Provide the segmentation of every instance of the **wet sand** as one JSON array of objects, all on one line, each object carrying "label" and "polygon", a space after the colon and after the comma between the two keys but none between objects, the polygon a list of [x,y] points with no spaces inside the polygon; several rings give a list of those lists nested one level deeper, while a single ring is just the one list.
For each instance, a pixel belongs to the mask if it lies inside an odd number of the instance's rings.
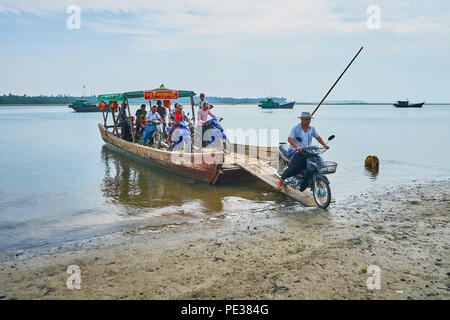
[{"label": "wet sand", "polygon": [[[450,180],[438,182],[416,184],[387,190],[379,194],[368,193],[350,197],[344,202],[335,204],[327,211],[316,209],[306,209],[274,216],[267,212],[249,220],[231,217],[225,221],[218,219],[203,223],[154,228],[145,226],[117,237],[105,237],[78,242],[51,249],[14,251],[2,256],[0,264],[0,299],[450,299]],[[66,271],[69,265],[78,265],[81,270],[81,290],[68,290],[66,284],[68,275]],[[381,289],[369,290],[366,284],[369,275],[366,271],[371,264],[381,268]]]}]

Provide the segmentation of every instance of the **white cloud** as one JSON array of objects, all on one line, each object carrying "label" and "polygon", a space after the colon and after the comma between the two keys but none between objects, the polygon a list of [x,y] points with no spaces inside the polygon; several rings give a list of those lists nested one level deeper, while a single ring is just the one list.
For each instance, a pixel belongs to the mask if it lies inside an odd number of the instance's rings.
[{"label": "white cloud", "polygon": [[[170,47],[174,39],[188,46],[186,39],[192,39],[209,44],[211,39],[219,39],[224,37],[245,38],[283,38],[296,37],[306,34],[325,33],[329,34],[360,33],[367,32],[366,23],[367,16],[366,9],[374,1],[326,0],[221,0],[217,1],[205,0],[72,0],[0,0],[0,12],[8,14],[28,13],[41,17],[64,16],[68,5],[75,4],[80,6],[83,14],[83,27],[99,33],[116,33],[156,39],[163,42],[160,47]],[[413,6],[403,1],[386,1],[380,0],[375,3],[381,7],[383,30],[398,33],[423,32],[448,30],[448,19],[442,19],[443,13],[437,9],[436,1],[419,1]],[[409,15],[416,14],[418,5],[426,17],[419,19]]]}]

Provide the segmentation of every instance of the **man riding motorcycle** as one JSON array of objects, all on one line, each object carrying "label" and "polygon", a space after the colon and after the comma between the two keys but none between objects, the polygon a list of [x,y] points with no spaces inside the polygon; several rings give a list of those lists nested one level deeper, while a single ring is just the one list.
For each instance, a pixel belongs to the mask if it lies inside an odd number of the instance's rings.
[{"label": "man riding motorcycle", "polygon": [[[198,111],[197,118],[197,126],[195,129],[194,138],[195,136],[195,145],[201,148],[202,144],[203,135],[205,130],[205,123],[206,125],[208,121],[208,115],[212,117],[213,118],[217,118],[210,110],[210,103],[206,101],[202,101],[201,105],[201,109]],[[220,118],[220,121],[224,119]]]},{"label": "man riding motorcycle", "polygon": [[145,145],[147,141],[151,138],[154,131],[158,130],[158,126],[161,122],[161,117],[157,111],[157,106],[153,105],[151,109],[151,111],[148,115],[147,120],[148,120],[145,132],[143,139],[143,144]]},{"label": "man riding motorcycle", "polygon": [[[289,149],[290,159],[291,159],[288,167],[282,174],[275,188],[280,190],[285,179],[293,176],[299,173],[306,168],[306,158],[302,153],[303,149],[309,147],[312,142],[312,136],[326,149],[330,148],[319,135],[314,127],[310,126],[311,120],[311,116],[309,112],[302,112],[300,119],[301,119],[301,123],[292,128],[288,140],[291,145]],[[307,187],[311,175],[307,172],[300,187],[300,191],[304,191]],[[301,142],[296,139],[301,137]]]}]

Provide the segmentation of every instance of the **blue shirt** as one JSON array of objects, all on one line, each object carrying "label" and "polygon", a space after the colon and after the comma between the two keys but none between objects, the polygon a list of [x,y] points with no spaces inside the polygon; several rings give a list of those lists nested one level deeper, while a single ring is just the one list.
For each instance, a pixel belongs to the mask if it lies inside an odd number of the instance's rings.
[{"label": "blue shirt", "polygon": [[[312,142],[312,137],[316,138],[316,140],[319,136],[319,135],[315,128],[311,126],[309,126],[307,132],[304,132],[301,126],[301,122],[299,124],[292,128],[289,137],[293,139],[297,145],[301,147],[301,148],[305,148],[310,146]],[[290,152],[296,152],[296,149],[291,145],[290,144],[289,151]],[[302,142],[300,142],[295,138],[299,136],[302,140]]]}]

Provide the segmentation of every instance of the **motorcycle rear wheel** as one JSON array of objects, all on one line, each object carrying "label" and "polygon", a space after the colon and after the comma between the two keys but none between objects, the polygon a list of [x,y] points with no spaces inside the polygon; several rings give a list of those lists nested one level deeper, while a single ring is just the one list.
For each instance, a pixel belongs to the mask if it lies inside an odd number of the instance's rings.
[{"label": "motorcycle rear wheel", "polygon": [[316,203],[319,208],[326,209],[329,205],[331,201],[331,192],[329,184],[327,180],[321,175],[317,175],[314,177],[313,186],[313,193],[314,199]]}]

